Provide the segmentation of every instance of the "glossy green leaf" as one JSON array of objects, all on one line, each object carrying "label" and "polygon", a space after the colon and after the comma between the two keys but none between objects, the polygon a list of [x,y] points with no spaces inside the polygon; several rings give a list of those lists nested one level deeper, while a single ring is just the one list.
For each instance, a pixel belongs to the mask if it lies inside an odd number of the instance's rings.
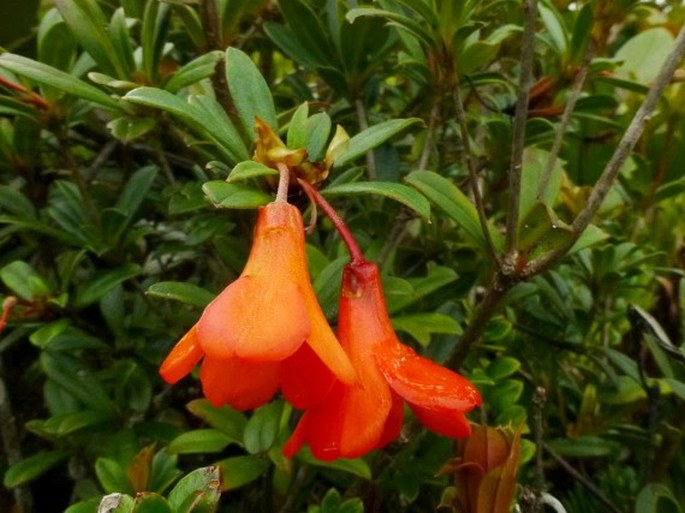
[{"label": "glossy green leaf", "polygon": [[297,149],[302,147],[306,147],[307,141],[307,133],[308,105],[305,101],[294,112],[288,125],[287,138],[287,146],[291,149]]},{"label": "glossy green leaf", "polygon": [[[406,182],[417,189],[433,203],[438,207],[451,219],[462,227],[467,235],[485,252],[486,246],[485,239],[480,224],[476,208],[466,195],[462,192],[449,180],[431,171],[414,171],[405,178]],[[501,247],[503,243],[502,237],[495,231],[491,229],[491,236],[496,247]]]},{"label": "glossy green leaf", "polygon": [[203,308],[213,300],[216,295],[209,291],[195,284],[184,282],[160,282],[152,285],[147,289],[146,293],[153,296],[179,301],[188,304]]},{"label": "glossy green leaf", "polygon": [[222,490],[226,491],[238,488],[253,481],[266,472],[270,465],[268,460],[259,456],[249,455],[231,457],[217,462],[215,465],[221,469],[222,481]]},{"label": "glossy green leaf", "polygon": [[334,166],[341,167],[364,154],[383,143],[412,125],[424,122],[419,118],[410,118],[406,119],[394,119],[386,121],[370,127],[353,136],[349,141],[345,150],[336,157],[334,161]]},{"label": "glossy green leaf", "polygon": [[318,161],[323,160],[332,125],[330,117],[325,113],[316,113],[308,118],[306,122],[306,146],[309,160],[314,161]]},{"label": "glossy green leaf", "polygon": [[245,449],[251,454],[263,453],[269,450],[276,440],[279,428],[280,420],[283,409],[283,403],[276,401],[256,409],[252,416],[248,421],[243,436]]},{"label": "glossy green leaf", "polygon": [[518,359],[508,356],[500,356],[493,360],[486,369],[486,373],[492,380],[499,381],[513,374],[521,367],[521,363]]},{"label": "glossy green leaf", "polygon": [[95,465],[95,471],[99,481],[103,488],[108,493],[113,493],[117,492],[131,494],[135,493],[132,485],[127,473],[126,469],[121,466],[120,463],[113,459],[101,457],[96,460]]},{"label": "glossy green leaf", "polygon": [[431,335],[435,333],[458,335],[462,333],[462,328],[456,320],[446,314],[428,312],[392,317],[392,324],[395,329],[409,334],[417,340],[421,345],[426,346],[430,343]]},{"label": "glossy green leaf", "polygon": [[386,182],[368,182],[364,181],[331,186],[320,191],[323,196],[330,197],[342,197],[358,195],[372,194],[390,198],[403,204],[418,214],[425,220],[429,220],[430,216],[430,205],[428,201],[425,197],[411,188],[398,183]]},{"label": "glossy green leaf", "polygon": [[278,122],[271,92],[266,82],[257,67],[249,56],[236,48],[229,48],[226,52],[226,76],[231,96],[238,115],[243,125],[243,129],[252,139],[256,138],[255,125],[255,117],[258,116],[274,130],[278,130]]},{"label": "glossy green leaf", "polygon": [[18,75],[24,76],[42,85],[51,86],[71,95],[91,101],[103,107],[118,111],[125,110],[126,106],[102,91],[69,74],[47,65],[22,56],[9,53],[0,55],[0,67],[9,70]]},{"label": "glossy green leaf", "polygon": [[165,498],[157,494],[148,492],[143,492],[136,495],[133,509],[133,513],[175,513]]},{"label": "glossy green leaf", "polygon": [[42,452],[25,458],[13,465],[9,467],[4,476],[3,481],[4,486],[8,488],[13,488],[32,480],[58,465],[67,459],[68,453],[61,451],[52,451],[50,452]]},{"label": "glossy green leaf", "polygon": [[[119,493],[113,493],[103,497],[99,503],[97,510],[98,513],[133,513],[134,500],[131,496]],[[93,513],[93,510],[91,510],[84,513]]]},{"label": "glossy green leaf", "polygon": [[259,190],[239,184],[229,183],[218,180],[206,182],[202,187],[204,192],[210,201],[217,207],[223,208],[244,209],[253,209],[264,205],[273,201],[274,197]]},{"label": "glossy green leaf", "polygon": [[174,513],[200,513],[198,506],[201,502],[203,507],[202,512],[213,511],[213,508],[217,506],[220,496],[219,488],[221,483],[221,479],[219,468],[214,466],[210,466],[197,469],[191,472],[180,480],[171,491],[168,496],[168,501]]},{"label": "glossy green leaf", "polygon": [[220,452],[229,445],[235,441],[221,430],[215,429],[195,429],[197,430],[188,431],[182,434],[172,441],[167,447],[167,451],[172,454],[191,454],[214,453]]},{"label": "glossy green leaf", "polygon": [[192,414],[200,418],[212,427],[222,431],[235,443],[242,445],[243,443],[244,431],[247,424],[247,419],[244,414],[226,405],[219,407],[215,407],[205,399],[195,399],[187,404],[186,407]]},{"label": "glossy green leaf", "polygon": [[277,169],[270,168],[258,162],[250,160],[246,160],[237,164],[229,173],[226,182],[230,183],[263,176],[278,176],[279,173]]}]

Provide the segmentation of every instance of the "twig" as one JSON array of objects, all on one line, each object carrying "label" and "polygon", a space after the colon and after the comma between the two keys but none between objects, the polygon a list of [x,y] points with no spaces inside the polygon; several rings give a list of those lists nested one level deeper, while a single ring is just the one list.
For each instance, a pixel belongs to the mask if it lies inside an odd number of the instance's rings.
[{"label": "twig", "polygon": [[425,142],[419,162],[418,166],[418,170],[426,170],[433,144],[433,140],[438,121],[439,120],[440,108],[437,98],[431,109]]},{"label": "twig", "polygon": [[[512,149],[509,172],[509,202],[506,232],[506,241],[507,255],[506,260],[512,261],[515,257],[518,240],[519,209],[523,153],[525,142],[525,127],[526,123],[530,88],[532,82],[535,35],[535,24],[537,17],[537,0],[523,0],[526,13],[524,26],[518,98],[516,105],[512,143]],[[507,273],[510,266],[502,270]]]},{"label": "twig", "polygon": [[575,479],[577,480],[591,493],[610,511],[613,513],[622,513],[613,503],[610,499],[605,496],[601,490],[588,479],[578,471],[562,457],[557,453],[545,442],[543,446],[546,452],[565,470]]},{"label": "twig", "polygon": [[[354,102],[357,114],[359,126],[362,131],[369,127],[364,105],[361,99],[357,98]],[[366,154],[367,167],[369,179],[373,181],[377,180],[377,173],[375,159],[373,152],[373,150],[369,150]]]},{"label": "twig", "polygon": [[491,262],[499,264],[499,258],[497,254],[493,243],[485,213],[484,205],[480,189],[478,183],[478,174],[475,159],[471,149],[467,120],[459,85],[457,84],[454,90],[455,113],[460,129],[464,157],[468,169],[470,185],[479,220],[486,244],[486,248]]},{"label": "twig", "polygon": [[446,364],[448,368],[455,370],[459,369],[468,355],[472,347],[479,341],[488,322],[497,311],[501,302],[513,285],[514,282],[507,276],[498,271],[494,275],[486,290],[485,295],[482,300],[477,306],[468,326],[461,337],[458,345],[453,352]]},{"label": "twig", "polygon": [[577,72],[571,91],[567,98],[567,102],[556,132],[554,141],[547,160],[537,192],[537,200],[541,199],[545,192],[549,184],[550,179],[561,149],[565,135],[578,99],[579,99],[588,73],[589,67],[592,57],[592,44],[588,43],[583,61]]},{"label": "twig", "polygon": [[536,496],[533,505],[533,512],[536,513],[542,511],[542,503],[541,498],[545,490],[545,480],[543,456],[544,431],[543,418],[543,412],[546,401],[546,391],[544,387],[538,386],[535,391],[533,398],[534,412],[535,434],[534,432],[536,447],[535,478],[535,488]]},{"label": "twig", "polygon": [[670,82],[676,68],[685,53],[685,26],[683,26],[676,39],[674,47],[661,68],[657,77],[642,104],[634,116],[624,135],[593,188],[586,204],[571,225],[572,233],[567,242],[538,260],[530,262],[524,270],[523,277],[529,277],[543,272],[562,259],[588,226],[613,184],[621,168],[630,154],[655,110],[659,99]]}]

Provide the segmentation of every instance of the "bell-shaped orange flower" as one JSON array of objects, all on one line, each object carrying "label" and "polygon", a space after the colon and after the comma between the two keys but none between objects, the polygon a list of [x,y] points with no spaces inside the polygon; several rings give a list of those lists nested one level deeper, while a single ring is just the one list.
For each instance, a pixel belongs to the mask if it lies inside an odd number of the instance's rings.
[{"label": "bell-shaped orange flower", "polygon": [[284,202],[274,202],[260,209],[251,252],[242,274],[208,305],[199,320],[176,345],[160,367],[160,374],[168,383],[174,383],[190,372],[203,357],[200,375],[204,394],[214,405],[229,404],[240,410],[255,408],[269,401],[280,387],[285,397],[298,408],[304,408],[321,400],[337,379],[348,384],[356,382],[356,373],[328,324],[318,302],[309,279],[305,250],[303,220],[298,208]]},{"label": "bell-shaped orange flower", "polygon": [[292,457],[304,443],[308,443],[314,455],[321,460],[359,457],[376,448],[381,448],[399,435],[403,418],[403,401],[407,402],[417,417],[428,429],[453,438],[464,437],[470,435],[470,426],[464,414],[482,403],[480,394],[473,384],[463,377],[417,354],[409,347],[400,343],[395,334],[387,313],[378,268],[365,260],[349,263],[344,270],[339,312],[338,337],[360,376],[357,384],[336,383],[326,400],[306,410],[284,448],[284,455]]}]

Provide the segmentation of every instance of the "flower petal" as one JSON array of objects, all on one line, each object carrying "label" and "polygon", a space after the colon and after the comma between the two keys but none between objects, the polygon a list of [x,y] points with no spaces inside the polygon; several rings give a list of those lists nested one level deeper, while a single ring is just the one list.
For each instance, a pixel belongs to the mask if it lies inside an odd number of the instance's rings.
[{"label": "flower petal", "polygon": [[427,428],[432,431],[445,436],[453,438],[463,438],[469,436],[471,433],[470,425],[463,412],[457,409],[449,409],[445,408],[439,409],[430,409],[421,407],[410,403],[410,407],[420,422]]},{"label": "flower petal", "polygon": [[392,405],[384,426],[384,429],[380,439],[376,445],[377,449],[383,448],[398,437],[401,431],[404,419],[404,401],[395,393],[391,391],[392,397]]},{"label": "flower petal", "polygon": [[411,404],[432,410],[449,408],[466,412],[481,404],[481,398],[477,389],[470,381],[456,373],[449,370],[426,358],[419,356],[411,347],[398,343],[392,346],[379,346],[376,355],[376,362],[393,390]]},{"label": "flower petal", "polygon": [[289,281],[285,273],[270,272],[267,276],[242,276],[226,288],[204,311],[198,325],[198,334],[201,345],[206,354],[212,358],[225,359],[234,356],[250,360],[273,361],[283,360],[294,353],[301,345],[309,333],[309,325],[304,301],[298,287]]},{"label": "flower petal", "polygon": [[160,368],[159,372],[164,381],[171,384],[175,383],[188,374],[200,360],[204,354],[199,344],[197,336],[197,329],[195,325],[188,331],[174,347],[165,359]]},{"label": "flower petal", "polygon": [[313,351],[308,344],[303,344],[297,352],[282,362],[280,369],[280,377],[281,391],[284,396],[295,408],[304,409],[322,402],[330,391],[336,381],[335,377],[329,369]]},{"label": "flower petal", "polygon": [[203,388],[203,393],[212,404],[217,407],[227,403],[236,409],[241,410],[253,409],[263,405],[273,397],[278,388],[279,362],[252,362],[237,358],[220,359],[205,357],[200,370],[200,376]]}]

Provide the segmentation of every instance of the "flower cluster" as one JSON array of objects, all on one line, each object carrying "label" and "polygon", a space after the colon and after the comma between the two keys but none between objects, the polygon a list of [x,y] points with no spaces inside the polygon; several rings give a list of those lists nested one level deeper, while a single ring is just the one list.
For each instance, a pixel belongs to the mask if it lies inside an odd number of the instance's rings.
[{"label": "flower cluster", "polygon": [[296,407],[305,411],[284,449],[284,454],[290,458],[305,444],[309,444],[313,454],[323,460],[359,457],[374,449],[383,447],[399,435],[403,420],[405,401],[427,429],[454,438],[469,436],[470,428],[464,414],[480,404],[480,396],[473,384],[461,376],[417,354],[397,339],[389,319],[377,266],[365,260],[340,218],[309,184],[301,182],[303,189],[329,213],[351,251],[352,259],[344,270],[340,302],[337,338],[331,329],[318,303],[308,276],[302,215],[281,196],[259,211],[252,249],[242,274],[208,305],[197,322],[176,345],[161,366],[160,373],[166,382],[175,383],[191,371],[201,360],[200,378],[205,396],[214,405],[228,404],[239,410],[256,408],[270,401],[278,390]]}]

